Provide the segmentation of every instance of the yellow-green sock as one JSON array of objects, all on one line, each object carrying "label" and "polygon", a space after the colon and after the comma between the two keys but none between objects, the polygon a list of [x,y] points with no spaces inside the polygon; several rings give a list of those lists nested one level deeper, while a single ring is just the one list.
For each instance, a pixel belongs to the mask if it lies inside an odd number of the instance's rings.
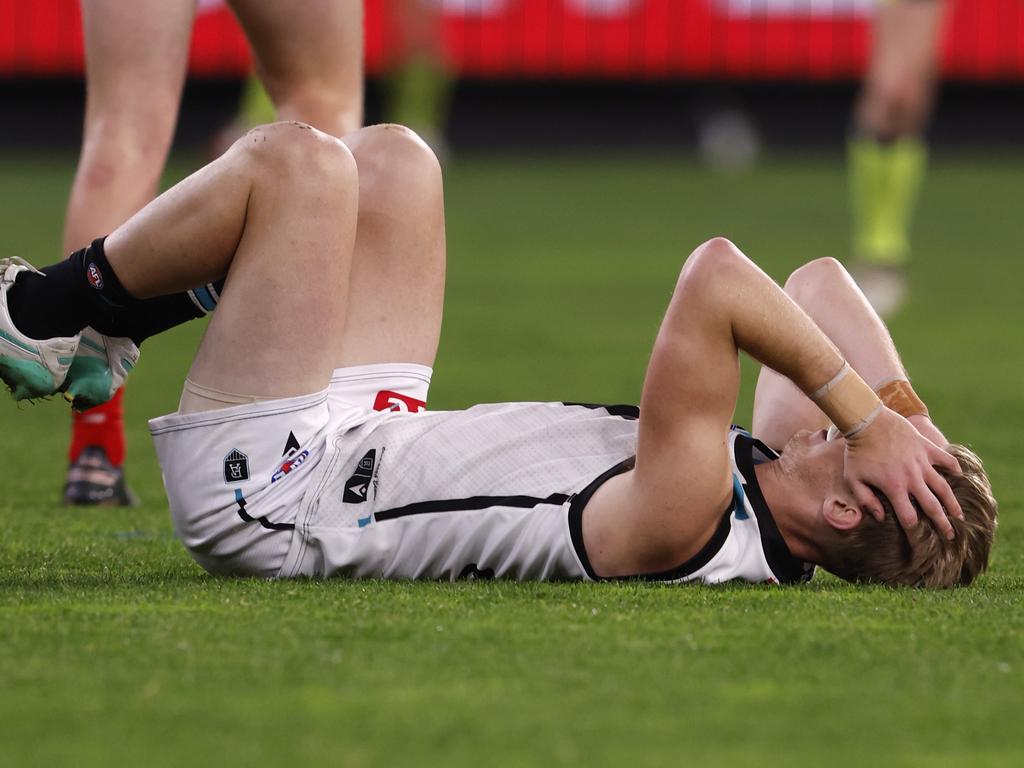
[{"label": "yellow-green sock", "polygon": [[416,57],[406,63],[392,78],[388,117],[390,121],[408,126],[416,130],[428,132],[436,136],[443,134],[447,121],[451,87],[451,78],[438,63],[424,57]]},{"label": "yellow-green sock", "polygon": [[904,264],[910,256],[909,234],[912,216],[927,163],[927,149],[918,137],[907,137],[891,142],[883,143],[865,135],[850,139],[848,150],[849,174],[854,229],[853,244],[855,258],[867,262],[894,266]]},{"label": "yellow-green sock", "polygon": [[250,74],[245,84],[239,109],[239,119],[245,126],[250,127],[276,122],[276,111],[274,105],[259,79],[254,74]]}]

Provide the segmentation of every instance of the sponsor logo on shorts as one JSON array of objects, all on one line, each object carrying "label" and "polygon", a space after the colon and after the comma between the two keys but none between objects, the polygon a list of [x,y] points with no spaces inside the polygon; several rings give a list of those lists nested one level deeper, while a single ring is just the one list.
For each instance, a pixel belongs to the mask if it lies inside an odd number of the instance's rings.
[{"label": "sponsor logo on shorts", "polygon": [[225,483],[230,483],[243,482],[250,478],[248,456],[237,449],[233,449],[224,459],[224,477]]},{"label": "sponsor logo on shorts", "polygon": [[286,460],[272,476],[271,483],[274,483],[297,468],[302,465],[309,455],[309,450],[303,450],[295,456]]},{"label": "sponsor logo on shorts", "polygon": [[356,470],[346,483],[342,502],[355,504],[367,502],[370,483],[373,477],[374,469],[376,465],[376,449],[370,449],[358,463]]},{"label": "sponsor logo on shorts", "polygon": [[104,281],[100,270],[95,262],[90,262],[87,268],[87,278],[90,285],[95,289],[102,290],[104,286]]},{"label": "sponsor logo on shorts", "polygon": [[415,413],[425,410],[426,406],[425,402],[400,393],[388,390],[383,390],[378,392],[373,406],[374,410],[380,411],[407,412]]}]

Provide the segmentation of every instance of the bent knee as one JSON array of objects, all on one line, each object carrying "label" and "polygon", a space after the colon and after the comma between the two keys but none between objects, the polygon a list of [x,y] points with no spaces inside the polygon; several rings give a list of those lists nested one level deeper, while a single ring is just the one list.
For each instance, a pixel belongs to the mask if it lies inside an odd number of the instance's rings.
[{"label": "bent knee", "polygon": [[784,289],[787,294],[799,303],[801,299],[809,298],[820,291],[825,286],[844,282],[851,279],[845,267],[837,259],[830,257],[823,257],[807,263],[793,271],[785,282]]},{"label": "bent knee", "polygon": [[411,129],[395,124],[381,124],[361,129],[343,139],[351,150],[359,171],[361,204],[379,207],[399,197],[417,198],[426,202],[438,201],[442,195],[442,175],[439,162],[430,147]]},{"label": "bent knee", "polygon": [[686,259],[681,272],[678,286],[703,290],[710,283],[717,283],[728,278],[729,270],[743,258],[741,251],[734,243],[725,237],[717,236],[706,241],[697,247]]},{"label": "bent knee", "polygon": [[875,125],[870,126],[876,133],[895,136],[917,132],[925,121],[930,101],[930,85],[920,82],[920,78],[903,77],[879,83],[868,92],[866,111]]},{"label": "bent knee", "polygon": [[253,165],[269,173],[282,182],[291,179],[306,181],[326,177],[354,181],[356,177],[355,161],[346,145],[336,138],[320,131],[307,124],[294,121],[285,121],[257,127],[247,132],[234,146],[244,153]]},{"label": "bent knee", "polygon": [[361,174],[372,174],[378,177],[411,181],[423,178],[428,179],[440,176],[440,165],[432,150],[414,131],[402,125],[386,123],[363,128],[343,139],[354,155]]}]

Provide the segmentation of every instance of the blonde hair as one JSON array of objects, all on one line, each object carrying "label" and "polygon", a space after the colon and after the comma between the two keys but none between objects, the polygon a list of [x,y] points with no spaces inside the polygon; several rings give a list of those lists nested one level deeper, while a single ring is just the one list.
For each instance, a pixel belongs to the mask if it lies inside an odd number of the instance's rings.
[{"label": "blonde hair", "polygon": [[965,446],[953,444],[946,449],[958,459],[963,474],[956,476],[940,471],[949,483],[964,513],[964,521],[950,517],[956,536],[952,541],[939,534],[929,520],[922,515],[919,524],[908,532],[899,523],[888,500],[879,495],[885,510],[885,518],[881,523],[866,513],[861,524],[852,530],[835,532],[839,540],[825,564],[826,569],[849,581],[931,588],[938,588],[969,584],[986,569],[997,523],[998,506],[982,462],[978,456]]}]

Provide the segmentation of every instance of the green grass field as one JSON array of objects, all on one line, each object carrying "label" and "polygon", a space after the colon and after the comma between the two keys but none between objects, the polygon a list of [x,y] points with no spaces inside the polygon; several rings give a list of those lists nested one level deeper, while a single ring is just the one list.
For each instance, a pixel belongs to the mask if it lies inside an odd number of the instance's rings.
[{"label": "green grass field", "polygon": [[[824,574],[801,588],[481,583],[271,583],[207,578],[174,539],[145,419],[175,409],[179,386],[201,327],[184,328],[147,344],[127,397],[130,481],[144,502],[137,510],[70,511],[57,506],[69,418],[63,404],[0,405],[0,765],[138,765],[542,766],[795,765],[1018,766],[1024,764],[1024,540],[1021,429],[1024,385],[1020,190],[1024,155],[937,158],[918,216],[912,302],[891,324],[916,384],[949,436],[971,444],[986,459],[1002,509],[990,572],[972,588],[938,592],[852,587]],[[692,247],[709,235],[727,234],[777,278],[812,256],[844,255],[847,233],[844,178],[838,157],[774,158],[747,176],[710,176],[686,156],[585,157],[572,159],[522,156],[461,158],[448,170],[449,286],[446,324],[432,391],[432,406],[451,409],[479,401],[545,399],[624,403],[637,400],[648,351],[681,262]],[[0,252],[20,254],[41,265],[56,259],[72,157],[0,157]],[[749,420],[749,391],[736,419]]]}]

